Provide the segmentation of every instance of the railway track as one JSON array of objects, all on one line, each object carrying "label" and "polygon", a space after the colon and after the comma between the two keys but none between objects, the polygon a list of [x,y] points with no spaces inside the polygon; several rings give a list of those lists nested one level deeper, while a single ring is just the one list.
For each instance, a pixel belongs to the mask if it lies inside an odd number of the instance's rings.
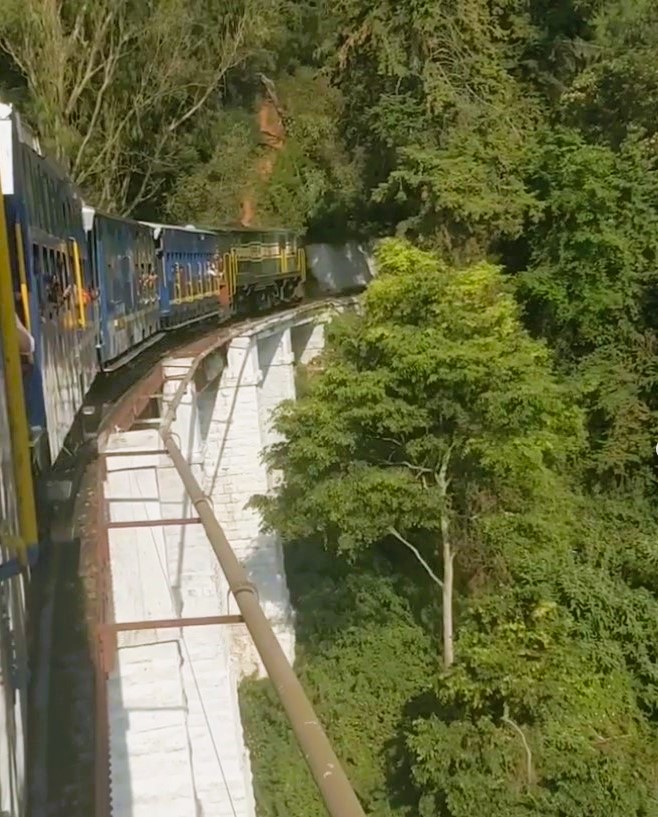
[{"label": "railway track", "polygon": [[[106,442],[113,431],[130,429],[148,409],[161,401],[165,379],[163,361],[175,359],[195,360],[190,370],[181,376],[174,407],[206,356],[224,348],[232,338],[255,328],[277,313],[299,313],[340,302],[336,298],[311,298],[288,310],[274,310],[255,319],[235,320],[220,327],[208,322],[174,332],[150,348],[123,370],[99,377],[86,400],[81,426],[72,435],[68,452],[50,476],[53,538],[56,544],[41,595],[41,626],[52,634],[49,644],[41,648],[36,674],[41,675],[41,698],[52,696],[60,702],[54,719],[42,714],[52,710],[42,699],[37,738],[44,747],[32,787],[33,813],[72,817],[108,817],[112,812],[110,802],[106,679],[113,659],[107,657],[116,648],[117,630],[110,604],[106,566],[108,521],[103,493]],[[173,414],[171,405],[161,420],[163,448],[172,459],[197,511],[260,653],[280,690],[286,690],[283,702],[332,816],[363,817],[363,812],[260,607],[256,596],[210,508],[200,493],[169,430]],[[74,733],[69,742],[79,761],[65,765],[53,744],[53,735],[67,728]],[[80,619],[62,628],[62,618],[68,615]],[[160,626],[183,626],[180,621],[167,621]],[[75,700],[62,707],[73,689]]]},{"label": "railway track", "polygon": [[257,318],[236,317],[221,323],[213,317],[163,333],[161,340],[147,348],[122,368],[98,374],[85,400],[83,408],[67,437],[63,451],[53,466],[43,477],[39,488],[41,518],[52,542],[67,541],[75,534],[64,520],[71,516],[85,468],[97,454],[97,436],[116,421],[116,407],[119,402],[126,406],[125,398],[135,386],[141,382],[166,358],[206,337],[220,333],[228,337],[237,330],[242,331],[257,322],[292,309],[301,309],[332,302],[335,298],[318,296],[302,298],[295,306],[275,307],[261,312]]}]

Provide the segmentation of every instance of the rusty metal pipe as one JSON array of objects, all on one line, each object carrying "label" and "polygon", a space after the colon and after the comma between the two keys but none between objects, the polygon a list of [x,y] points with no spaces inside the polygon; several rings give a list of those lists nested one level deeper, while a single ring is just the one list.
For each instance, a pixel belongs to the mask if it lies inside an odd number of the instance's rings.
[{"label": "rusty metal pipe", "polygon": [[210,543],[218,559],[254,644],[284,708],[306,761],[331,817],[366,817],[364,812],[340,763],[301,685],[287,659],[260,605],[255,586],[249,582],[246,572],[239,562],[216,518],[208,498],[204,495],[187,462],[165,424],[161,431],[163,442],[184,485],[198,513]]},{"label": "rusty metal pipe", "polygon": [[227,624],[234,625],[243,623],[243,618],[239,615],[218,615],[214,616],[193,617],[169,619],[159,619],[123,622],[108,624],[104,625],[105,629],[115,632],[126,632],[159,629],[177,629],[187,627],[193,627],[213,625],[223,625]]}]

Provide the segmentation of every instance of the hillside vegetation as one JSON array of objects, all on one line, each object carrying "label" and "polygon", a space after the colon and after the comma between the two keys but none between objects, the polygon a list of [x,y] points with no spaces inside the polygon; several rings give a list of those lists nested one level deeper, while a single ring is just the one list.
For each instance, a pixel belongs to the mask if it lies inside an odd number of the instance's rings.
[{"label": "hillside vegetation", "polygon": [[[4,97],[15,101],[92,201],[115,212],[201,223],[290,224],[318,241],[387,237],[378,248],[380,275],[364,297],[364,314],[333,325],[321,365],[307,379],[299,402],[279,408],[276,422],[285,440],[267,455],[284,476],[278,495],[253,500],[285,542],[288,578],[298,615],[298,670],[369,815],[390,817],[658,817],[658,526],[655,515],[658,426],[658,16],[653,0],[197,0],[96,1],[0,0]],[[269,684],[249,682],[241,695],[262,817],[319,817],[324,813]]]}]

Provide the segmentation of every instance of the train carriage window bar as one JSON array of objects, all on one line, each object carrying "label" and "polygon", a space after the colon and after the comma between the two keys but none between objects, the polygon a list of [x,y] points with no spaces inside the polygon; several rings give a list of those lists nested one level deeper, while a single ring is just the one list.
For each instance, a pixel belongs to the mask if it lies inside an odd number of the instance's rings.
[{"label": "train carriage window bar", "polygon": [[55,264],[53,251],[43,247],[44,273],[44,280],[46,281],[47,295],[47,299],[49,307],[49,317],[54,320],[58,313],[63,289],[57,275],[56,264]]}]

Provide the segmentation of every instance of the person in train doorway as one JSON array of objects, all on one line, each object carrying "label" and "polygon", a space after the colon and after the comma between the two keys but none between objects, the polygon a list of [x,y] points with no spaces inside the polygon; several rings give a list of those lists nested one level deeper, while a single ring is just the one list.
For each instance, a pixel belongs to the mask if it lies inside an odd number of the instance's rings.
[{"label": "person in train doorway", "polygon": [[44,411],[41,394],[41,374],[35,362],[35,339],[21,319],[20,314],[22,305],[18,297],[15,306],[15,316],[22,375],[24,396],[30,431],[30,438],[33,454],[33,464],[39,468],[41,456],[39,445],[43,431],[42,418]]},{"label": "person in train doorway", "polygon": [[[33,358],[35,347],[35,342],[33,337],[23,324],[17,311],[15,314],[16,320],[16,325],[18,333],[18,338],[19,352],[21,356],[21,362],[29,365],[33,364]],[[25,366],[22,365],[24,377],[26,373]]]}]

